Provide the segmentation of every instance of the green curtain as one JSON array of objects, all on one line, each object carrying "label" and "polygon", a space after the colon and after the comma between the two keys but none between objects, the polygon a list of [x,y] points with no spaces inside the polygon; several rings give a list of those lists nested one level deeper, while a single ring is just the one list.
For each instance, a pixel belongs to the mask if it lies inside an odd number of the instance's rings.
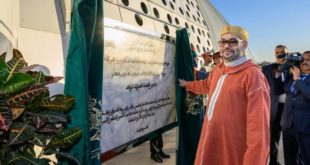
[{"label": "green curtain", "polygon": [[177,30],[176,35],[176,93],[177,107],[176,105],[177,113],[177,117],[179,128],[179,136],[177,158],[177,165],[190,165],[194,163],[197,148],[199,141],[200,133],[202,126],[203,117],[202,114],[193,115],[193,114],[187,112],[185,101],[186,93],[185,89],[179,86],[178,79],[184,79],[190,81],[194,80],[193,69],[193,59],[191,53],[191,51],[188,34],[186,29],[180,29],[182,30]]},{"label": "green curtain", "polygon": [[[75,97],[76,101],[75,107],[70,112],[71,123],[70,123],[69,127],[81,127],[83,135],[80,141],[68,151],[73,157],[79,160],[82,165],[92,165],[101,164],[100,157],[100,140],[101,110],[103,66],[103,0],[74,0],[73,4],[71,22],[71,33],[68,54],[66,61],[65,88],[65,94],[70,95]],[[71,163],[60,160],[58,164],[69,164]]]}]

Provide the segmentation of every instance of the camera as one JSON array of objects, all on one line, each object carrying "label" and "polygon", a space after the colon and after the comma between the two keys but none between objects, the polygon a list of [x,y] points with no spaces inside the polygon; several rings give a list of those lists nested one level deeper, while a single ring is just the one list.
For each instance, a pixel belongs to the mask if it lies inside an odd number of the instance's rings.
[{"label": "camera", "polygon": [[277,56],[277,58],[281,58],[280,59],[284,58],[284,64],[279,64],[278,66],[278,70],[282,71],[282,72],[289,69],[290,67],[295,66],[299,68],[300,64],[304,61],[304,59],[301,53],[297,52],[293,52],[293,53],[282,54]]}]

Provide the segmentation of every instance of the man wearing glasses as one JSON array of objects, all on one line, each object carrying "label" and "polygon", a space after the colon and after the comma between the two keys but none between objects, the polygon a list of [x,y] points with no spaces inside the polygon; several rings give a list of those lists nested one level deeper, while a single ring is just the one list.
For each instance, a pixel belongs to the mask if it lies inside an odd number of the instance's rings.
[{"label": "man wearing glasses", "polygon": [[243,28],[236,26],[228,26],[223,29],[219,43],[220,49],[224,62],[216,66],[211,72],[207,80],[190,82],[185,80],[179,79],[180,86],[186,88],[186,90],[198,94],[208,94],[209,98],[207,106],[207,112],[204,122],[196,155],[195,165],[253,165],[263,165],[267,163],[269,151],[269,108],[270,104],[269,91],[269,87],[265,77],[260,70],[259,67],[250,60],[246,59],[245,50],[248,45],[248,33]]},{"label": "man wearing glasses", "polygon": [[269,165],[280,165],[279,161],[278,160],[278,151],[279,143],[281,132],[281,127],[280,123],[284,105],[285,100],[285,96],[283,88],[284,73],[278,68],[280,68],[279,66],[284,63],[284,58],[288,51],[287,47],[283,45],[279,45],[275,47],[275,54],[276,62],[269,65],[263,66],[262,71],[266,77],[270,87],[270,96],[271,102],[270,113],[270,161]]}]

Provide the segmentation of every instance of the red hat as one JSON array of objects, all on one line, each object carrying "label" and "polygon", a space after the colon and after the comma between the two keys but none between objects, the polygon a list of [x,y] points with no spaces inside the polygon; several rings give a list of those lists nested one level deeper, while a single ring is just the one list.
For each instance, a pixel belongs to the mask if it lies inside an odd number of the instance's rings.
[{"label": "red hat", "polygon": [[207,51],[209,52],[205,52],[201,54],[201,57],[210,56],[211,58],[211,52]]},{"label": "red hat", "polygon": [[215,58],[222,57],[220,53],[220,51],[216,52],[212,55],[212,58]]}]

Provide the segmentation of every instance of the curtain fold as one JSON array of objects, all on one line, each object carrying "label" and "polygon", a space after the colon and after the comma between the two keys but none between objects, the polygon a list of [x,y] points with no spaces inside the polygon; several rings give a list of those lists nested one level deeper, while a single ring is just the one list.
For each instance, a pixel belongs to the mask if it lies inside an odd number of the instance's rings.
[{"label": "curtain fold", "polygon": [[[68,54],[66,60],[65,87],[65,94],[68,95],[74,96],[76,100],[75,106],[69,113],[71,120],[69,127],[81,127],[83,136],[79,142],[67,151],[75,158],[79,160],[82,165],[92,165],[101,164],[100,157],[100,137],[101,115],[101,108],[103,73],[103,0],[74,0],[72,8],[71,27],[71,33]],[[58,164],[72,164],[64,160],[59,160]]]},{"label": "curtain fold", "polygon": [[200,114],[194,115],[190,113],[187,113],[187,107],[185,102],[186,94],[185,88],[181,88],[179,85],[178,79],[183,79],[189,81],[194,81],[194,67],[192,54],[190,46],[188,34],[186,29],[180,29],[182,30],[177,30],[176,34],[176,83],[177,113],[177,117],[179,128],[179,136],[177,158],[177,165],[192,165],[194,162],[197,148],[199,141],[200,133],[202,126],[203,116]]}]

